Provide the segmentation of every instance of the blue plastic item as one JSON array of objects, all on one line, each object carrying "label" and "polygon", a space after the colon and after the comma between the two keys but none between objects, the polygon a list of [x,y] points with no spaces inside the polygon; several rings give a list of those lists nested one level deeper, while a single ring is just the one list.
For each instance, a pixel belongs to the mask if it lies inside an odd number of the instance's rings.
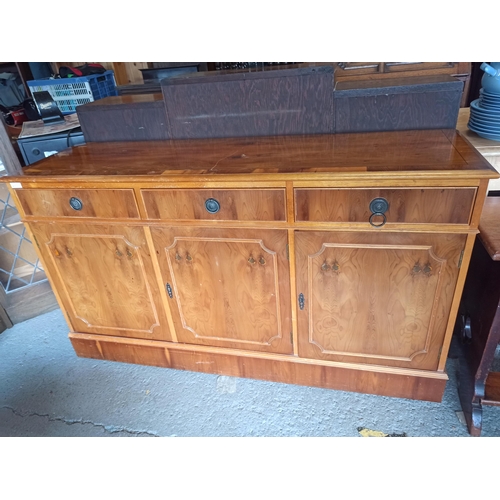
[{"label": "blue plastic item", "polygon": [[27,81],[27,84],[31,92],[48,91],[60,109],[63,114],[70,114],[76,112],[76,107],[105,97],[118,95],[113,71],[109,70],[104,73],[93,75],[60,79],[43,79]]},{"label": "blue plastic item", "polygon": [[479,68],[485,72],[481,80],[482,88],[486,91],[492,94],[500,95],[500,62],[493,62],[489,64],[483,62]]}]

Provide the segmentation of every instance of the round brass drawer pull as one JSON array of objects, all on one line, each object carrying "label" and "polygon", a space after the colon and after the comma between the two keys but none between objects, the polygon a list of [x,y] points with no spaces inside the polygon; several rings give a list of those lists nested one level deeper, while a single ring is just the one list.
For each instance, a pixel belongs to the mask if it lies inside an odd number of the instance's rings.
[{"label": "round brass drawer pull", "polygon": [[369,206],[370,210],[373,214],[381,214],[386,212],[389,208],[389,202],[384,198],[376,198],[371,201]]},{"label": "round brass drawer pull", "polygon": [[71,197],[69,201],[69,203],[72,209],[77,210],[77,211],[82,210],[83,206],[83,205],[82,201],[78,198],[74,197]]},{"label": "round brass drawer pull", "polygon": [[214,214],[217,213],[220,209],[220,204],[216,199],[212,198],[208,198],[205,202],[205,207],[208,213]]}]

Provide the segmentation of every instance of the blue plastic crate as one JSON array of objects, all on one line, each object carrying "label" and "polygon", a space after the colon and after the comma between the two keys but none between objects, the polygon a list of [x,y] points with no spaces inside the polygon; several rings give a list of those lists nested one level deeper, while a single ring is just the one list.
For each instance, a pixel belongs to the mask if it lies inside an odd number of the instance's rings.
[{"label": "blue plastic crate", "polygon": [[43,79],[27,81],[28,86],[32,92],[48,91],[60,109],[63,114],[70,114],[75,112],[77,106],[85,104],[110,96],[114,96],[118,95],[113,71],[109,70],[104,73],[87,76],[58,79]]}]

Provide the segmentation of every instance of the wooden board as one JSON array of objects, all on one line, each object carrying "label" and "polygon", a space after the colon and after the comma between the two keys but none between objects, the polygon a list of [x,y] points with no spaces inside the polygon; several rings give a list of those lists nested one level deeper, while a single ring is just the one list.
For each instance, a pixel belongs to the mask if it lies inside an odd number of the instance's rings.
[{"label": "wooden board", "polygon": [[162,94],[117,96],[109,97],[76,107],[79,120],[86,142],[133,141],[145,141],[169,139],[165,106],[163,100]]},{"label": "wooden board", "polygon": [[336,84],[334,95],[335,123],[335,132],[340,133],[397,130],[454,128],[458,115],[463,88],[463,83],[451,77],[442,75],[438,76],[356,81],[343,81]]},{"label": "wooden board", "polygon": [[329,133],[333,131],[333,68],[329,66],[268,71],[253,71],[224,74],[220,72],[193,73],[188,76],[162,80],[162,87],[169,124],[170,136],[175,139],[186,138],[231,137]]},{"label": "wooden board", "polygon": [[136,341],[123,342],[119,339],[77,334],[70,334],[70,339],[78,356],[96,359],[107,360],[226,375],[238,377],[245,377],[294,384],[412,399],[440,402],[446,385],[447,375],[430,372],[386,372],[375,370],[361,370],[359,366],[336,364],[315,364],[290,356],[258,356],[253,353],[246,354],[240,351],[209,350],[199,347],[195,350],[185,349],[182,345]]}]

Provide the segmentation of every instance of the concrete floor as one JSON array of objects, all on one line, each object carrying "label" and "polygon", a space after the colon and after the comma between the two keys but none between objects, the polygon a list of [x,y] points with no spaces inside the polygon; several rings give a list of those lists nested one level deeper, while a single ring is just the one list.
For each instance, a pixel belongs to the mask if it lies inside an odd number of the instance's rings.
[{"label": "concrete floor", "polygon": [[[359,436],[357,427],[412,436],[469,436],[457,413],[461,411],[456,388],[455,359],[449,359],[447,369],[450,377],[442,404],[423,402],[220,376],[79,358],[75,355],[67,336],[68,329],[59,309],[17,325],[0,334],[0,436],[124,436],[135,437],[158,436]],[[485,407],[482,436],[500,436],[500,408]]]}]

